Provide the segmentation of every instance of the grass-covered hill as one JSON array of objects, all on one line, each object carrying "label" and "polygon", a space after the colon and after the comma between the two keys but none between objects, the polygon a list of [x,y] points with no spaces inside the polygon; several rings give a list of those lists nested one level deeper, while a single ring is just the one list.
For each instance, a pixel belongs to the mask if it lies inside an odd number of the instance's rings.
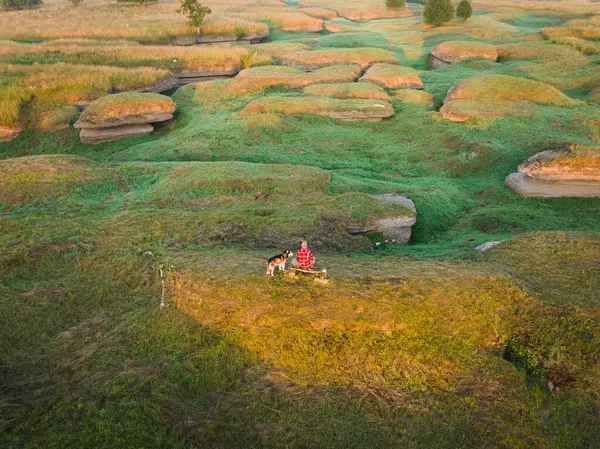
[{"label": "grass-covered hill", "polygon": [[[199,40],[238,40],[241,45],[177,45],[195,37],[172,0],[134,6],[103,0],[85,0],[78,8],[62,0],[48,0],[38,9],[0,12],[0,145],[0,446],[10,448],[183,448],[198,447],[233,448],[597,448],[600,438],[600,198],[523,198],[504,185],[506,176],[516,171],[595,182],[600,141],[600,78],[597,24],[600,2],[473,0],[474,17],[435,28],[423,25],[418,2],[394,9],[377,0],[213,1]],[[125,113],[173,111],[174,118],[156,126],[152,134],[93,145],[81,143],[75,121],[116,122]],[[295,252],[301,239],[307,239],[321,268],[328,268],[329,284],[314,283],[310,277],[265,276],[266,259],[288,248]],[[396,245],[379,232],[358,232],[381,220],[413,217],[406,204],[382,201],[376,194],[399,194],[413,200],[418,215],[408,245]],[[168,90],[169,98],[143,92],[184,73],[225,76]],[[561,155],[548,162],[523,162],[544,150]],[[441,69],[432,69],[431,51],[447,62]],[[501,242],[482,254],[473,248],[490,241]],[[262,43],[245,42],[260,34]]]}]

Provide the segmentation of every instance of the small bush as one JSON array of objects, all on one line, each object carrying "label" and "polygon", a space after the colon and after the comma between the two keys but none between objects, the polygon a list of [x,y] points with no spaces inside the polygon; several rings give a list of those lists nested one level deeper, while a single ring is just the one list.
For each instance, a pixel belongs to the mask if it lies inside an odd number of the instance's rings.
[{"label": "small bush", "polygon": [[449,0],[426,0],[424,4],[423,17],[425,23],[436,26],[440,26],[452,19],[455,11],[453,3]]},{"label": "small bush", "polygon": [[473,10],[471,4],[468,0],[461,0],[456,10],[456,15],[464,21],[468,19],[472,16]]},{"label": "small bush", "polygon": [[77,7],[84,1],[82,0],[70,0],[71,4],[75,7]]},{"label": "small bush", "polygon": [[14,10],[19,10],[37,7],[43,4],[43,0],[0,0],[0,5],[3,9]]},{"label": "small bush", "polygon": [[180,7],[177,12],[185,15],[188,19],[188,25],[196,28],[198,34],[200,34],[200,27],[203,21],[204,17],[212,12],[210,8],[202,5],[196,0],[180,0]]},{"label": "small bush", "polygon": [[405,0],[386,0],[386,5],[388,8],[392,8],[396,9],[404,7],[406,3]]}]

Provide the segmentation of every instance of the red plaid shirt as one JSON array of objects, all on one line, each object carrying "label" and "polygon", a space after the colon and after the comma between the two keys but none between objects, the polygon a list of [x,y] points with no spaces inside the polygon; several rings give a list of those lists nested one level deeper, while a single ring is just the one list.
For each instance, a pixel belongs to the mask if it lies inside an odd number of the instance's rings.
[{"label": "red plaid shirt", "polygon": [[296,258],[298,262],[300,267],[304,269],[309,268],[310,268],[314,261],[315,260],[312,251],[311,251],[307,248],[300,248],[296,254]]}]

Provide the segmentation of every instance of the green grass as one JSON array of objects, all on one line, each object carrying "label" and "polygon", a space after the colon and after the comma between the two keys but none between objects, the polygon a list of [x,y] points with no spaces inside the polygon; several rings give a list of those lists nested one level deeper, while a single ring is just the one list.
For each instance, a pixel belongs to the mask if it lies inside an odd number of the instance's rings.
[{"label": "green grass", "polygon": [[[470,40],[462,26],[428,33],[421,58],[409,60],[434,98],[435,109],[393,101],[395,116],[378,123],[346,122],[308,114],[268,117],[263,121],[243,119],[239,114],[251,101],[305,98],[281,85],[234,96],[220,95],[232,82],[217,81],[182,88],[173,95],[178,111],[174,119],[151,135],[93,146],[82,144],[72,127],[49,132],[30,126],[13,142],[0,144],[0,396],[0,446],[10,448],[116,447],[381,448],[528,448],[577,449],[597,447],[600,343],[600,199],[524,199],[503,186],[505,177],[527,158],[544,150],[567,150],[571,144],[595,146],[598,105],[582,96],[594,86],[593,58],[547,42],[522,43],[500,62],[469,60],[441,70],[427,71],[425,55],[441,40]],[[506,75],[543,81],[568,92],[556,95],[573,107],[531,105],[531,117],[505,117],[459,125],[440,118],[438,110],[452,85],[483,75]],[[404,32],[414,18],[354,24],[370,31],[326,34],[271,32],[270,42],[305,42],[320,49],[374,47],[391,50],[404,63],[408,62],[399,45],[385,45],[386,33]],[[418,214],[410,245],[373,244],[369,238],[347,235],[346,224],[407,211],[369,198],[374,193],[396,193],[414,200]],[[307,238],[321,267],[327,267],[331,283],[322,286],[306,278],[264,277],[266,259],[287,247],[295,252],[301,238]],[[483,255],[473,252],[474,246],[495,239],[503,243]],[[36,98],[18,113],[26,121],[39,112]],[[523,32],[550,22],[524,18],[518,25]],[[161,307],[161,267],[166,271],[165,307]],[[560,71],[551,72],[553,54],[561,57]],[[64,122],[73,120],[72,110],[65,110]],[[550,393],[548,379],[561,389]]]}]

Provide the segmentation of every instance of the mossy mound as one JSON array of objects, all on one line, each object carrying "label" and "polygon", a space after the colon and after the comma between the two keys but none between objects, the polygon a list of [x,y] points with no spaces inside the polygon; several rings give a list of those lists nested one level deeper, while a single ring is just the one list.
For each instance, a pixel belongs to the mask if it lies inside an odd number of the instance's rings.
[{"label": "mossy mound", "polygon": [[177,108],[175,101],[164,95],[149,93],[122,93],[102,97],[94,101],[84,110],[74,127],[79,128],[99,128],[126,125],[151,123],[169,120]]},{"label": "mossy mound", "polygon": [[423,88],[423,83],[415,69],[392,64],[378,63],[371,66],[360,79],[359,81],[373,83],[379,85],[385,88],[396,89],[419,89]]},{"label": "mossy mound", "polygon": [[406,103],[421,106],[433,106],[433,95],[429,93],[422,90],[406,89],[398,89],[400,90],[393,91],[392,95],[394,99],[399,101],[402,103]]},{"label": "mossy mound", "polygon": [[349,99],[373,99],[377,100],[390,101],[389,95],[380,87],[374,84],[366,83],[336,83],[334,84],[318,84],[306,87],[303,92],[307,95],[328,97],[332,98]]},{"label": "mossy mound", "polygon": [[300,89],[308,85],[326,83],[345,83],[354,81],[360,76],[361,70],[359,66],[355,65],[337,65],[335,66],[326,67],[308,73],[296,68],[284,66],[267,66],[255,67],[244,70],[237,75],[226,87],[227,93],[222,95],[232,94],[231,95],[260,92],[270,87],[281,87],[289,89]]},{"label": "mossy mound", "polygon": [[484,75],[470,78],[456,85],[449,90],[441,110],[442,115],[449,120],[459,122],[468,121],[480,117],[501,117],[509,115],[527,116],[533,114],[532,105],[541,105],[565,107],[573,107],[579,103],[568,97],[551,85],[536,81],[518,77],[503,75]]},{"label": "mossy mound", "polygon": [[240,112],[243,117],[258,113],[277,113],[289,115],[304,114],[310,114],[321,115],[343,120],[356,121],[378,121],[394,115],[394,111],[390,103],[378,100],[352,99],[336,99],[325,97],[312,96],[298,97],[286,97],[273,96],[254,100]]},{"label": "mossy mound", "polygon": [[431,52],[433,68],[441,68],[467,60],[479,58],[488,59],[494,61],[498,60],[498,48],[494,45],[481,42],[469,41],[446,41],[437,45]]},{"label": "mossy mound", "polygon": [[59,196],[69,188],[74,186],[81,182],[91,181],[93,179],[90,173],[91,167],[91,161],[81,157],[66,155],[39,155],[0,160],[0,203],[5,203],[12,206],[22,202],[36,202]]},{"label": "mossy mound", "polygon": [[149,193],[149,197],[155,199],[208,198],[222,196],[288,195],[322,194],[325,190],[330,179],[329,172],[315,167],[303,166],[258,164],[239,162],[189,162],[180,164],[155,164],[155,169],[167,168],[168,172],[163,178],[152,186]]},{"label": "mossy mound", "polygon": [[357,64],[363,69],[368,67],[375,63],[398,63],[396,56],[390,51],[378,48],[362,47],[364,48],[334,48],[325,50],[305,51],[295,52],[285,56],[280,60],[283,64],[304,70],[309,71],[329,66],[343,64]]}]

